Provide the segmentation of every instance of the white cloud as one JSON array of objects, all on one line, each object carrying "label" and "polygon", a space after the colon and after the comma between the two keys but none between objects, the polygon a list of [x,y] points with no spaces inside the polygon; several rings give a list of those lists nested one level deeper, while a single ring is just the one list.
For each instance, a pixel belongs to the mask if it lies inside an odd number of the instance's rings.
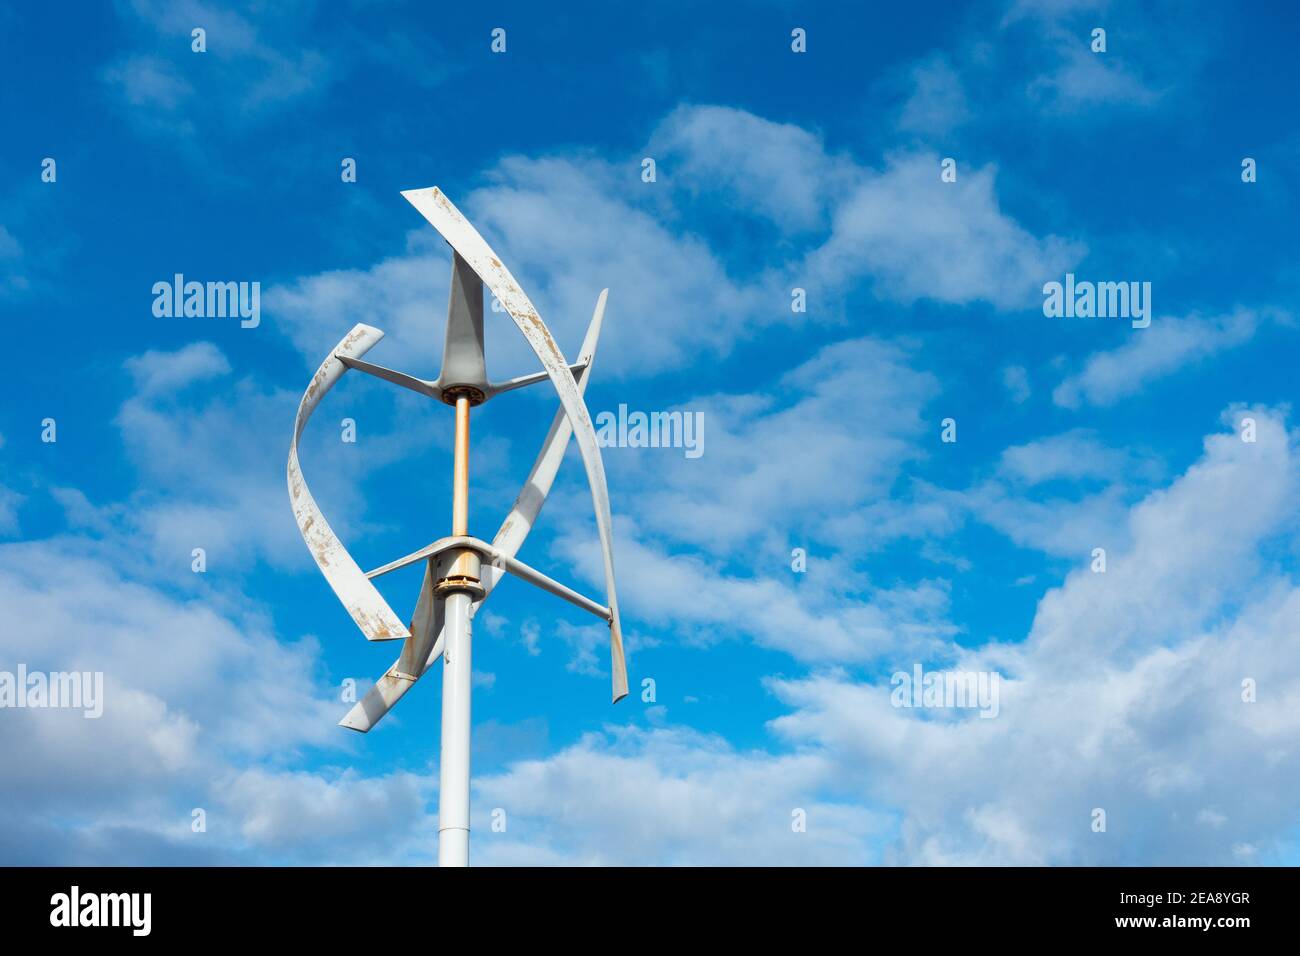
[{"label": "white cloud", "polygon": [[[998,42],[1031,51],[1031,63],[1047,65],[1044,70],[1024,83],[1029,100],[1050,113],[1075,115],[1096,107],[1142,109],[1158,104],[1169,90],[1202,62],[1201,39],[1191,34],[1173,39],[1166,23],[1146,17],[1149,12],[1139,5],[1128,8],[1122,22],[1107,16],[1110,0],[1015,0],[1001,20],[1001,29],[1013,31]],[[1106,50],[1092,52],[1094,28],[1106,30]],[[1176,58],[1162,53],[1163,44],[1178,50]],[[1133,58],[1128,52],[1141,48],[1142,56]],[[1167,86],[1158,86],[1155,78],[1164,78]]]},{"label": "white cloud", "polygon": [[197,382],[220,377],[229,373],[231,368],[223,353],[211,342],[197,342],[183,347],[175,352],[148,351],[127,360],[124,366],[134,379],[140,395],[153,397],[163,393],[177,391]]},{"label": "white cloud", "polygon": [[[203,727],[207,744],[241,752],[267,753],[277,748],[322,741],[338,705],[316,698],[313,681],[318,649],[313,639],[285,645],[274,639],[256,611],[239,609],[217,592],[208,592],[203,599],[172,597],[122,572],[134,563],[120,557],[130,546],[124,541],[71,537],[0,545],[0,587],[4,658],[28,663],[31,670],[101,670],[110,684],[104,710],[109,720],[122,692],[143,694],[181,719]],[[100,721],[84,720],[86,740],[92,742]]]},{"label": "white cloud", "polygon": [[1265,317],[1253,310],[1239,309],[1231,313],[1211,318],[1195,317],[1155,319],[1148,328],[1131,330],[1132,336],[1125,344],[1112,350],[1093,353],[1079,372],[1064,379],[1053,391],[1053,401],[1060,406],[1073,409],[1085,404],[1106,407],[1140,391],[1147,385],[1205,358],[1249,342]]},{"label": "white cloud", "polygon": [[[559,338],[576,351],[600,288],[611,288],[600,360],[604,375],[651,374],[728,353],[735,342],[790,314],[788,289],[768,289],[732,278],[709,243],[656,217],[628,193],[646,187],[633,172],[595,160],[534,159],[509,156],[490,175],[493,184],[472,193],[465,201],[472,221],[491,238]],[[510,329],[507,348],[530,368],[535,365]]]},{"label": "white cloud", "polygon": [[1066,272],[1082,257],[1082,245],[1056,236],[1038,239],[1001,211],[995,195],[995,167],[959,168],[957,182],[941,182],[939,155],[920,153],[890,156],[883,173],[869,173],[834,211],[830,239],[808,256],[803,268],[812,284],[838,289],[851,280],[871,276],[878,295],[909,304],[921,298],[954,305],[985,301],[1005,310],[1026,306],[1038,296],[1042,276]]},{"label": "white cloud", "polygon": [[174,68],[165,61],[153,56],[137,55],[128,57],[107,69],[104,75],[105,81],[118,89],[125,100],[132,107],[151,107],[166,111],[175,110],[192,95],[193,89],[189,82],[177,74]]},{"label": "white cloud", "polygon": [[[774,382],[749,393],[702,395],[683,401],[683,409],[703,412],[707,439],[703,456],[693,459],[652,449],[611,449],[605,453],[611,472],[627,487],[645,485],[638,495],[638,521],[648,530],[711,553],[735,557],[759,547],[786,554],[795,541],[827,543],[839,548],[871,548],[890,535],[882,518],[846,532],[844,522],[862,521],[870,505],[886,498],[906,466],[924,456],[919,443],[928,425],[923,411],[940,390],[935,376],[912,368],[916,344],[858,337],[825,346]],[[643,468],[651,457],[655,466],[649,482]]]},{"label": "white cloud", "polygon": [[1002,371],[1002,380],[1009,393],[1012,400],[1018,404],[1022,403],[1028,399],[1032,393],[1027,371],[1023,366],[1012,365],[1005,367]]},{"label": "white cloud", "polygon": [[901,112],[898,123],[901,130],[926,136],[937,137],[946,135],[969,119],[970,111],[960,77],[944,55],[935,55],[915,64],[910,71],[912,90]]},{"label": "white cloud", "polygon": [[357,322],[381,328],[387,336],[367,358],[424,378],[435,378],[440,355],[445,314],[440,314],[437,303],[445,302],[449,287],[450,259],[432,229],[417,229],[408,234],[406,253],[380,261],[368,269],[330,270],[265,290],[264,311],[302,353],[306,365],[314,369],[331,349]]},{"label": "white cloud", "polygon": [[[475,861],[490,864],[525,865],[783,865],[854,864],[873,862],[875,845],[891,823],[888,817],[857,805],[835,802],[835,768],[821,757],[738,752],[720,738],[677,728],[652,729],[610,728],[603,734],[592,734],[547,759],[515,762],[505,773],[478,779],[475,788],[476,825]],[[493,834],[486,825],[491,807],[506,810],[506,832]],[[806,817],[806,832],[795,832],[794,813],[802,809]]]},{"label": "white cloud", "polygon": [[992,476],[963,492],[937,492],[938,497],[1006,535],[1017,545],[1075,561],[1089,561],[1094,547],[1111,549],[1125,545],[1129,539],[1126,524],[1127,507],[1138,490],[1161,476],[1161,462],[1141,454],[1104,445],[1090,430],[1076,429],[1004,449]]},{"label": "white cloud", "polygon": [[[102,717],[89,719],[76,709],[6,709],[0,722],[0,751],[5,754],[6,772],[0,776],[0,804],[6,805],[0,840],[22,859],[45,863],[64,858],[88,863],[203,860],[210,862],[238,851],[227,835],[187,842],[191,807],[216,807],[227,787],[220,781],[242,762],[291,759],[307,746],[340,745],[333,725],[343,705],[322,695],[316,685],[320,649],[311,638],[288,644],[276,640],[256,609],[212,591],[202,600],[182,599],[130,576],[129,542],[68,537],[0,545],[0,657],[7,671],[25,663],[29,672],[102,672]],[[22,833],[46,832],[39,848],[25,845]]]},{"label": "white cloud", "polygon": [[[853,684],[835,675],[777,682],[773,689],[795,711],[775,721],[775,730],[792,743],[816,748],[862,784],[865,794],[906,813],[895,858],[904,863],[1234,863],[1239,844],[1277,848],[1296,824],[1294,809],[1276,795],[1293,791],[1300,771],[1290,743],[1299,728],[1300,660],[1293,652],[1292,622],[1300,606],[1300,589],[1260,561],[1269,540],[1295,525],[1296,448],[1276,414],[1260,408],[1261,442],[1246,444],[1230,433],[1210,436],[1201,462],[1130,511],[1132,545],[1113,553],[1105,575],[1081,568],[1045,596],[1024,645],[991,645],[958,658],[962,669],[995,669],[1003,673],[1000,716],[994,720],[919,719],[889,707],[889,687]],[[1270,689],[1254,705],[1241,702],[1241,680],[1252,676]],[[1091,832],[1091,813],[1096,806],[1107,810],[1107,833]],[[1204,827],[1201,810],[1209,805],[1224,819],[1217,827]]]},{"label": "white cloud", "polygon": [[1060,111],[1077,111],[1099,106],[1150,107],[1162,97],[1163,91],[1151,87],[1126,62],[1121,54],[1113,50],[1102,53],[1092,53],[1089,30],[1076,32],[1052,31],[1051,47],[1060,61],[1054,69],[1035,78],[1027,87],[1030,96],[1050,109]]},{"label": "white cloud", "polygon": [[1114,481],[1122,477],[1129,468],[1131,455],[1103,444],[1092,431],[1081,429],[1074,430],[1006,448],[1001,455],[998,466],[999,473],[1006,477],[1031,484],[1035,484],[1054,479],[1077,479],[1094,478]]},{"label": "white cloud", "polygon": [[847,159],[828,156],[819,137],[797,125],[776,123],[739,109],[717,106],[680,106],[662,121],[650,139],[648,154],[656,158],[661,180],[670,186],[696,192],[719,192],[744,209],[771,220],[788,231],[815,229],[823,224],[827,207],[853,174],[853,164]]},{"label": "white cloud", "polygon": [[[885,652],[905,647],[917,653],[931,652],[956,630],[947,620],[948,590],[944,581],[924,581],[892,587],[875,586],[831,556],[813,555],[807,573],[795,575],[787,555],[766,568],[761,560],[750,562],[751,574],[730,573],[716,563],[637,538],[628,523],[621,523],[618,537],[621,605],[627,608],[626,618],[654,629],[669,628],[679,642],[705,646],[746,636],[761,646],[781,651],[800,661],[862,663],[877,659]],[[598,562],[585,540],[567,536],[559,540],[558,551],[587,581],[599,580]],[[608,632],[592,628],[582,673],[604,673]],[[629,622],[629,644],[638,637],[635,627]]]},{"label": "white cloud", "polygon": [[1123,521],[1125,500],[1124,488],[1115,486],[1078,497],[1032,495],[1018,492],[997,481],[988,481],[954,497],[980,521],[1003,533],[1018,546],[1077,561],[1087,561],[1094,547],[1124,543],[1127,539]]},{"label": "white cloud", "polygon": [[[228,121],[241,121],[263,108],[284,105],[322,87],[331,75],[325,56],[310,47],[288,56],[281,45],[264,41],[262,28],[280,29],[277,16],[300,22],[305,14],[301,9],[250,7],[245,12],[191,0],[135,0],[122,6],[126,26],[152,38],[139,44],[146,49],[158,49],[157,39],[164,38],[175,45],[177,59],[169,62],[154,54],[126,54],[104,72],[104,80],[136,111],[146,111],[139,120],[158,129],[193,129],[180,114],[201,94],[212,92],[204,98],[209,106],[230,107],[223,114]],[[198,27],[205,29],[207,50],[201,54],[191,51],[191,31]],[[188,72],[201,85],[197,88],[182,74],[179,63],[195,64],[194,56],[204,57],[202,70]],[[208,86],[214,76],[220,81]]]},{"label": "white cloud", "polygon": [[365,865],[425,862],[436,855],[436,817],[428,814],[427,806],[432,785],[431,778],[403,772],[368,778],[350,770],[334,773],[285,772],[252,769],[233,774],[221,784],[218,813],[237,821],[241,838],[257,850],[276,853],[276,859],[310,863]]}]

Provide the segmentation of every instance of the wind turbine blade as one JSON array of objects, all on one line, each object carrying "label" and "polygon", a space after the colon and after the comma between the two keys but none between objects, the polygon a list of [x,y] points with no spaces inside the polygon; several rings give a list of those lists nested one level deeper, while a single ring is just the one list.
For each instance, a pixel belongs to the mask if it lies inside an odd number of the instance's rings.
[{"label": "wind turbine blade", "polygon": [[339,723],[343,727],[364,733],[369,731],[409,690],[419,678],[429,670],[442,654],[444,635],[444,604],[434,593],[434,584],[440,573],[432,561],[426,567],[420,594],[411,623],[412,637],[405,642],[401,656]]},{"label": "wind turbine blade", "polygon": [[597,303],[593,312],[593,316],[575,364],[584,368],[589,368],[594,361],[595,353],[603,323],[603,319],[609,290],[605,288],[599,293]]},{"label": "wind turbine blade", "polygon": [[444,343],[443,362],[437,382],[441,389],[457,386],[469,386],[485,392],[488,386],[484,350],[483,307],[482,280],[459,255],[454,255],[450,285],[448,315]]},{"label": "wind turbine blade", "polygon": [[[515,556],[538,516],[564,458],[572,432],[572,426],[562,406],[556,413],[538,456],[510,512],[492,542],[494,546],[507,555]],[[603,290],[598,299],[591,322],[583,342],[575,378],[580,396],[584,392],[589,381],[601,330],[608,290]],[[496,568],[491,568],[495,581],[503,572]]]},{"label": "wind turbine blade", "polygon": [[309,418],[322,399],[347,369],[341,357],[358,358],[380,341],[385,333],[375,328],[358,323],[345,337],[317,370],[299,405],[287,465],[288,489],[296,520],[303,538],[326,579],[368,641],[389,640],[410,637],[409,632],[342,545],[317,505],[303,477],[298,454],[298,442]]},{"label": "wind turbine blade", "polygon": [[410,675],[413,681],[422,675],[433,647],[443,627],[444,606],[442,601],[436,597],[434,584],[446,574],[446,563],[442,555],[427,562],[420,595],[414,611],[410,628],[411,636],[404,645],[402,654],[394,668],[402,674]]},{"label": "wind turbine blade", "polygon": [[[514,557],[524,542],[539,514],[566,453],[573,430],[562,407],[557,411],[537,457],[509,513],[493,540],[493,546],[504,554]],[[374,687],[340,722],[340,726],[364,732],[372,728],[401,698],[415,681],[399,676],[404,659],[399,659]],[[580,367],[575,375],[579,391],[585,393],[598,344],[608,290],[602,290],[580,352]],[[506,572],[486,562],[482,567],[482,582],[485,599]],[[438,634],[419,677],[430,669],[441,655],[444,638],[440,619],[437,625]],[[425,577],[415,615],[418,620],[426,594],[431,594],[433,569],[426,566]],[[470,612],[472,618],[482,604],[482,600],[473,603]]]},{"label": "wind turbine blade", "polygon": [[608,605],[610,609],[612,695],[615,703],[627,694],[626,670],[617,602],[612,549],[612,523],[605,472],[593,425],[582,395],[570,370],[552,335],[528,297],[498,256],[449,199],[437,187],[405,191],[401,194],[430,222],[461,257],[469,264],[506,309],[548,373],[570,421],[581,452],[590,488],[603,557]]}]

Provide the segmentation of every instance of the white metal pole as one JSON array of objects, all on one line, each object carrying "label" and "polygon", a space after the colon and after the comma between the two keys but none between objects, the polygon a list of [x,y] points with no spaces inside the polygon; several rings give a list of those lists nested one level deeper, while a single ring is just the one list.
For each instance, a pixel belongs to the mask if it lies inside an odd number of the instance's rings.
[{"label": "white metal pole", "polygon": [[[471,702],[472,670],[470,611],[472,599],[468,590],[451,590],[445,596],[445,639],[443,653],[444,668],[440,760],[439,824],[439,866],[468,866]],[[456,399],[456,423],[454,447],[453,502],[452,535],[468,535],[468,489],[470,397],[461,393]],[[455,560],[452,575],[464,574],[463,560]]]},{"label": "white metal pole", "polygon": [[471,657],[470,593],[459,591],[446,596],[441,749],[439,811],[439,866],[468,866],[470,774]]}]

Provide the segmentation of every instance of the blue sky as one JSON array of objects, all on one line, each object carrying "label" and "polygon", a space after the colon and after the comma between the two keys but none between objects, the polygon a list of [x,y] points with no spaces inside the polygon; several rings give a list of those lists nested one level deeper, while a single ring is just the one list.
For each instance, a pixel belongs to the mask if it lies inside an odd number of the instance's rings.
[{"label": "blue sky", "polygon": [[[1230,864],[1294,862],[1299,815],[1289,797],[1300,780],[1295,382],[1296,14],[1286,4],[975,3],[921,14],[843,4],[692,4],[451,7],[362,1],[336,4],[49,3],[0,13],[4,148],[0,150],[0,296],[11,360],[0,412],[0,669],[103,671],[105,713],[0,709],[0,862],[424,863],[436,857],[438,680],[425,680],[368,736],[337,729],[344,680],[373,681],[397,652],[365,643],[316,570],[292,520],[283,477],[295,406],[314,369],[357,321],[388,333],[368,358],[431,379],[440,355],[449,253],[398,190],[438,185],[467,213],[521,281],[566,350],[575,353],[599,289],[611,291],[589,408],[703,412],[706,450],[607,448],[632,696],[611,709],[603,629],[518,581],[502,584],[475,621],[475,863]],[[305,436],[303,466],[324,510],[362,566],[376,566],[448,531],[451,421],[447,408],[350,375],[328,397]],[[475,413],[471,530],[490,538],[526,473],[557,403],[543,386],[504,396]],[[521,558],[599,594],[599,554],[580,464],[572,452]],[[892,707],[890,675],[916,666],[1000,675],[999,715]],[[196,280],[261,282],[261,322],[153,316],[151,286],[179,273]],[[1151,282],[1152,322],[1044,316],[1042,287],[1069,272],[1081,280]],[[488,363],[495,379],[535,368],[505,315],[488,312]],[[413,569],[384,579],[383,594],[408,615],[420,580]],[[357,421],[357,443],[338,440],[342,417]]]}]

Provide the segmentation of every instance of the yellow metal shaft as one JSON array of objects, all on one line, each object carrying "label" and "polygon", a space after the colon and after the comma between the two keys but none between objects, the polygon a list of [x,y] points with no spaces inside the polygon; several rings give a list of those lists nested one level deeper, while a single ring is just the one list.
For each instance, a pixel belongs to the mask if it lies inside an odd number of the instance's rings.
[{"label": "yellow metal shaft", "polygon": [[470,400],[467,395],[459,395],[456,401],[456,422],[454,446],[453,513],[452,534],[456,536],[468,535],[469,434]]}]

